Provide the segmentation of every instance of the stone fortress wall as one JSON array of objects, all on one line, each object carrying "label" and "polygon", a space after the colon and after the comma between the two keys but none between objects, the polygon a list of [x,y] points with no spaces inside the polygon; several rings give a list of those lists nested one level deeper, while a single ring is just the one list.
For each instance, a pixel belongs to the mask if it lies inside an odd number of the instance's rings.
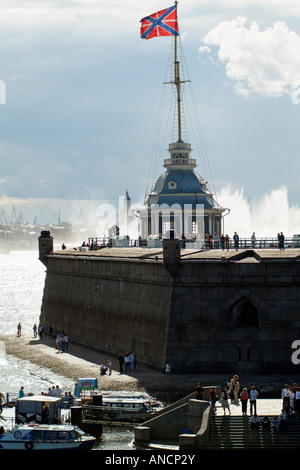
[{"label": "stone fortress wall", "polygon": [[173,372],[249,372],[260,373],[297,371],[297,367],[292,361],[292,343],[300,338],[300,249],[292,249],[282,252],[276,249],[231,251],[213,250],[209,252],[186,250],[172,259],[165,256],[164,250],[137,248],[105,248],[98,251],[76,252],[69,250],[53,252],[49,247],[40,247],[40,259],[48,266],[40,318],[40,322],[53,327],[53,331],[64,331],[68,333],[72,341],[115,356],[132,352],[136,354],[139,362],[162,371],[167,360],[171,362]]}]

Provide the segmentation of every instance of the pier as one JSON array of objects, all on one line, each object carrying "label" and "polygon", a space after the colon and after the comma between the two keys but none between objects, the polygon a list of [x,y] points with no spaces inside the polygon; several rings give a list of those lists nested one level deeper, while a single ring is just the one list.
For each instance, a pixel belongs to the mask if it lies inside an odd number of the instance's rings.
[{"label": "pier", "polygon": [[[285,426],[276,433],[271,428],[263,429],[261,425],[256,429],[252,429],[249,424],[250,416],[248,403],[248,412],[246,416],[242,414],[240,401],[230,405],[231,416],[226,409],[226,416],[221,405],[217,402],[214,414],[209,401],[196,400],[193,393],[183,399],[167,407],[150,420],[135,428],[135,443],[137,447],[142,448],[161,450],[231,450],[288,449],[299,449],[300,429],[300,415],[294,415],[287,418]],[[271,421],[274,416],[279,416],[282,408],[282,399],[273,399],[264,398],[258,399],[257,410],[258,418],[269,417]],[[210,387],[205,387],[206,395]]]}]

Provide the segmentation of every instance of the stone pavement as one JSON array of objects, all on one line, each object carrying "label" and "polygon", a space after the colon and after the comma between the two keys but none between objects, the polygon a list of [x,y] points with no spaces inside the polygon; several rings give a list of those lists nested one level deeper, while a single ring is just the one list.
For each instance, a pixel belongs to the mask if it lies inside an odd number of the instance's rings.
[{"label": "stone pavement", "polygon": [[[282,408],[282,399],[277,399],[257,398],[257,415],[260,417],[267,415],[270,416],[280,415]],[[239,403],[235,404],[230,404],[230,409],[231,415],[242,415],[242,408],[239,400]],[[216,416],[220,416],[224,415],[223,409],[219,402],[217,403],[216,412]],[[247,407],[247,414],[250,418],[250,404],[248,400]],[[229,415],[228,410],[226,410],[226,415]]]}]

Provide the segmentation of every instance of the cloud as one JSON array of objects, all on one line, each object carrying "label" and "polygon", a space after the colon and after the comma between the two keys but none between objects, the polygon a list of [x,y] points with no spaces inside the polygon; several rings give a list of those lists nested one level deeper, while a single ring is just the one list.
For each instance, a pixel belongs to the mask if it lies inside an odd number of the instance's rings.
[{"label": "cloud", "polygon": [[224,64],[227,77],[234,82],[236,91],[241,94],[248,96],[253,94],[268,97],[278,97],[288,93],[292,95],[295,91],[295,85],[300,78],[300,36],[295,32],[289,29],[286,23],[282,21],[275,21],[271,27],[261,30],[257,22],[252,22],[249,27],[246,26],[247,18],[240,16],[230,21],[223,21],[209,31],[201,42],[199,52],[203,57],[205,53],[210,60],[214,54],[214,48],[217,48],[217,60]]}]

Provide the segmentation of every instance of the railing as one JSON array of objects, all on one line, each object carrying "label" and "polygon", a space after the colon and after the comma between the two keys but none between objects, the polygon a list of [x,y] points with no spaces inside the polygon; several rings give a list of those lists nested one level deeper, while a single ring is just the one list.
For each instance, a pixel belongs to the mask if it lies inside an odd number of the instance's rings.
[{"label": "railing", "polygon": [[[74,398],[70,399],[69,397],[65,398],[63,395],[61,398],[61,413],[58,419],[60,424],[65,424],[70,422],[71,416],[71,412],[70,408],[74,405]],[[1,401],[1,405],[3,409],[6,408],[14,408],[15,404],[19,397],[18,393],[6,393],[3,397]],[[2,417],[0,412],[0,426],[10,429],[15,423],[15,417]]]},{"label": "railing", "polygon": [[168,166],[169,165],[191,165],[196,166],[196,159],[191,158],[187,157],[179,156],[178,158],[174,157],[166,159],[164,159],[164,165]]},{"label": "railing", "polygon": [[[79,250],[98,250],[102,248],[116,246],[114,242],[117,240],[119,241],[118,247],[140,247],[147,248],[149,245],[147,239],[133,239],[122,237],[115,239],[93,237],[88,239],[88,244],[84,247],[79,247]],[[236,249],[234,239],[229,239],[228,247],[225,242],[223,246],[220,241],[210,240],[186,239],[181,239],[181,248],[198,249],[221,249],[225,250],[230,249]],[[250,238],[240,238],[238,244],[238,249],[275,249],[279,249],[279,243],[277,237],[270,237],[268,238],[257,238],[254,244]],[[285,249],[296,248],[300,248],[300,237],[289,237],[285,239],[283,247]],[[124,243],[122,244],[122,239]]]},{"label": "railing", "polygon": [[[251,238],[240,238],[237,246],[239,250],[240,249],[264,249],[275,248],[279,249],[279,243],[277,237],[271,237],[269,238],[257,238],[255,242],[252,242]],[[225,242],[222,246],[220,241],[210,240],[204,240],[204,247],[207,249],[222,249],[226,250],[227,248],[232,249],[236,249],[235,243],[233,239],[229,239],[228,248]],[[300,248],[300,237],[292,237],[290,238],[285,238],[284,243],[281,249],[296,248]]]}]

